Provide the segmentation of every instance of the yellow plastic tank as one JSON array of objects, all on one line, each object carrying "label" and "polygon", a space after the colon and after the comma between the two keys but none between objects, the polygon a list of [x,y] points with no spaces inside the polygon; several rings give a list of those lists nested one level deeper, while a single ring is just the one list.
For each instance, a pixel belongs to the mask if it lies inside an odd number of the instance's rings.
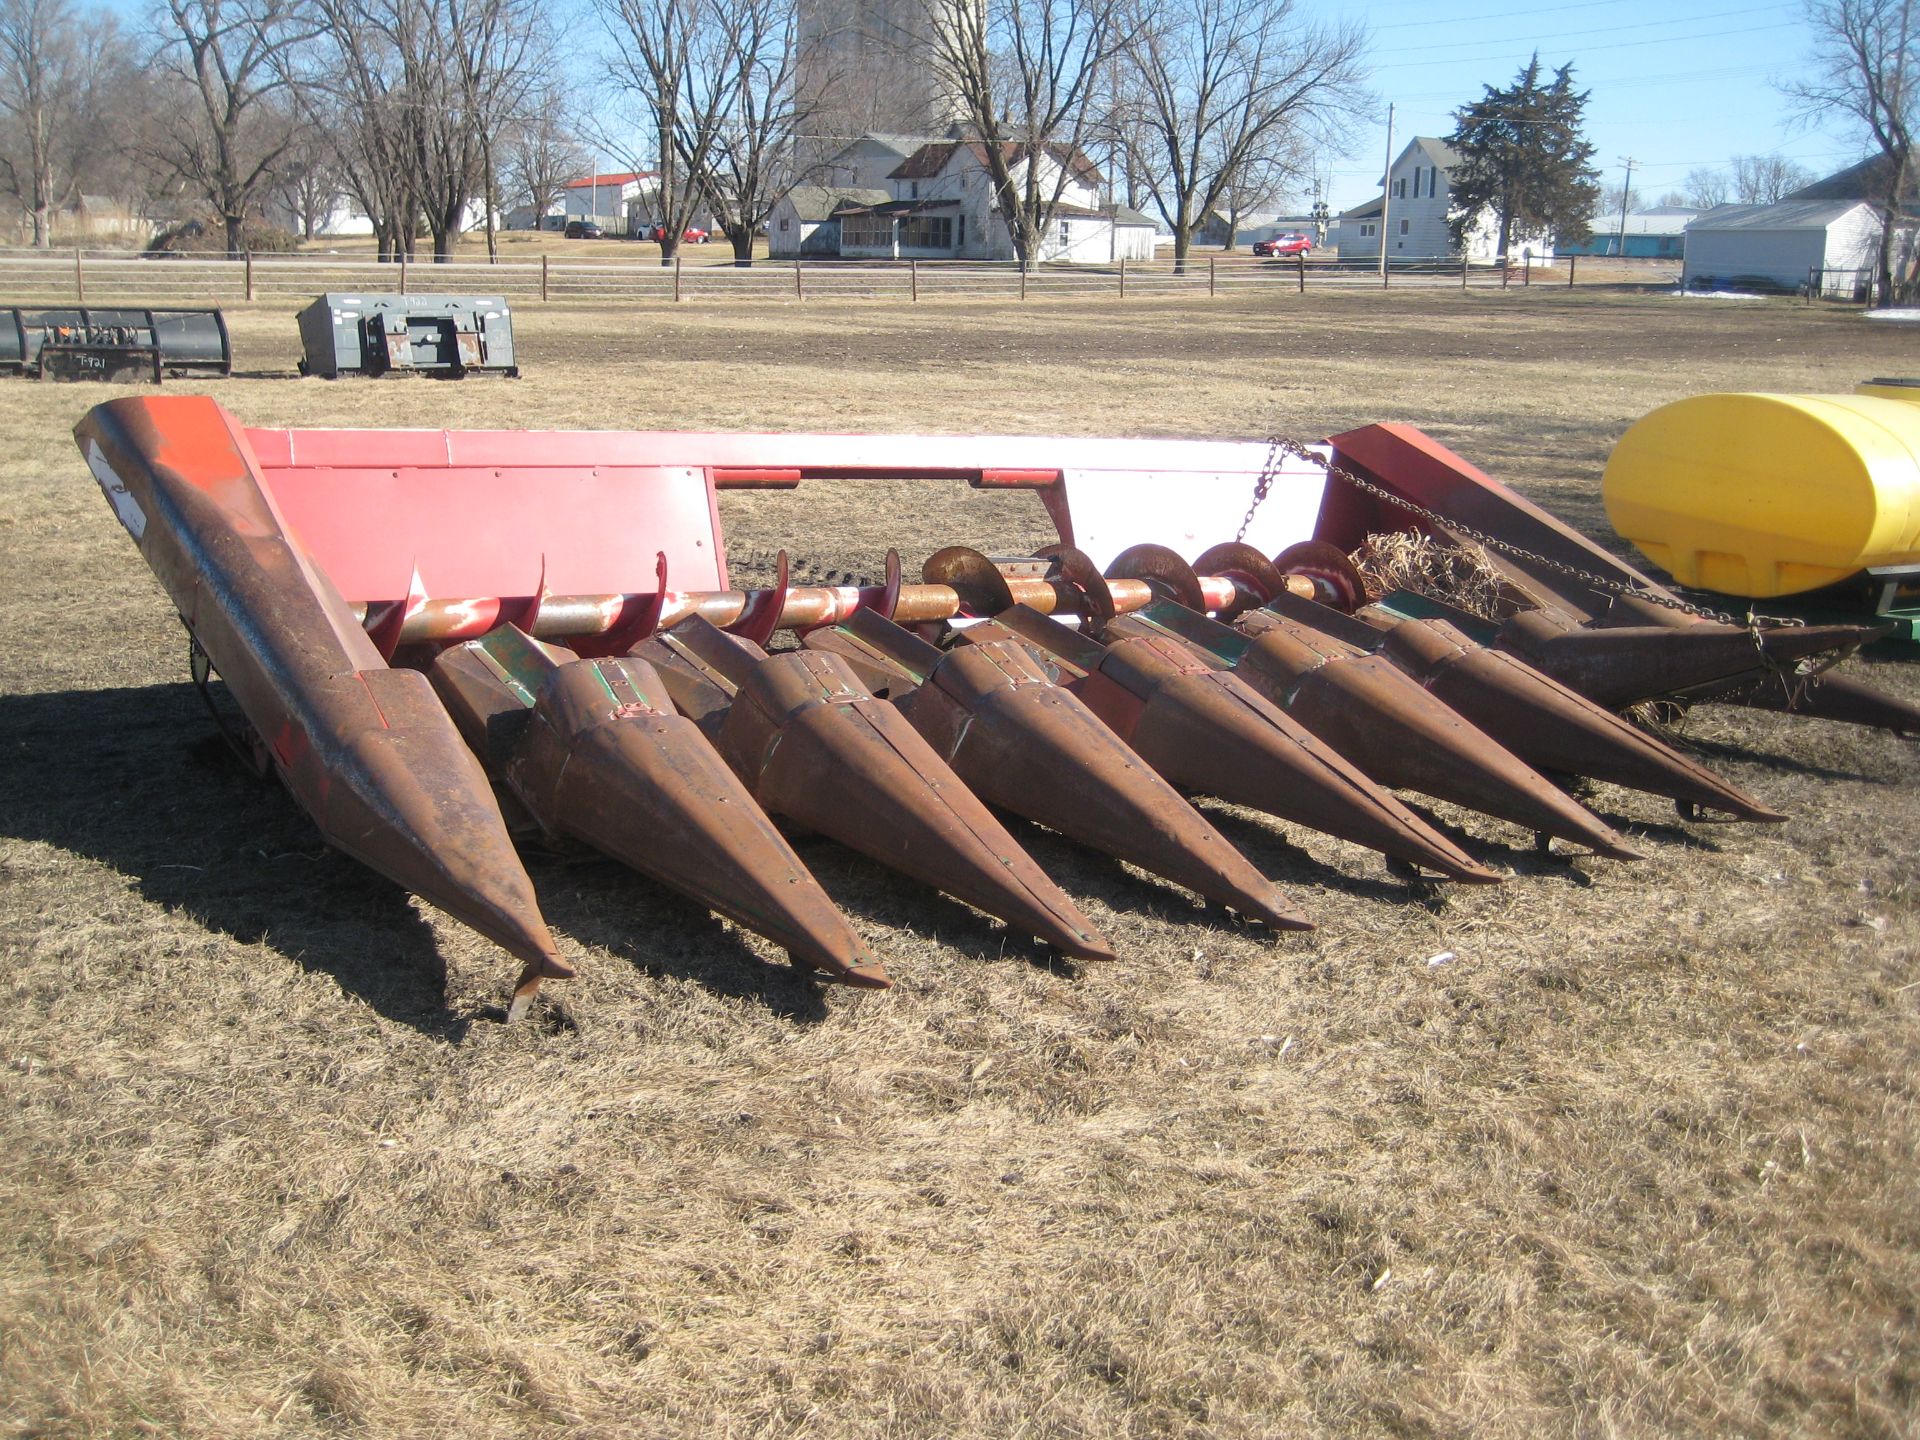
[{"label": "yellow plastic tank", "polygon": [[1853,395],[1707,394],[1668,404],[1632,425],[1615,448],[1605,470],[1602,496],[1615,530],[1681,584],[1754,599],[1796,594],[1840,582],[1867,568],[1920,563],[1920,384],[1878,379]]}]

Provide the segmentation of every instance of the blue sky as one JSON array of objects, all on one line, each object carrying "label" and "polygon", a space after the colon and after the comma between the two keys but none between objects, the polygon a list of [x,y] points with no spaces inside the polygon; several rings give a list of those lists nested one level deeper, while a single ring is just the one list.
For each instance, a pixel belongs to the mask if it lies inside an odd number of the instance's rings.
[{"label": "blue sky", "polygon": [[1658,3],[1654,0],[1551,0],[1526,7],[1514,0],[1387,0],[1339,9],[1321,0],[1321,13],[1360,19],[1370,30],[1371,85],[1381,102],[1381,123],[1356,129],[1350,154],[1332,158],[1329,202],[1337,211],[1377,195],[1386,143],[1385,103],[1395,101],[1395,152],[1413,135],[1443,136],[1453,128],[1451,110],[1481,95],[1483,85],[1508,85],[1536,47],[1547,68],[1572,60],[1576,85],[1590,91],[1586,129],[1605,182],[1619,184],[1624,156],[1635,157],[1634,188],[1650,203],[1680,184],[1695,167],[1726,168],[1733,154],[1784,154],[1820,176],[1843,167],[1865,153],[1844,128],[1794,129],[1786,102],[1770,81],[1804,71],[1812,40],[1801,3],[1735,5],[1728,0]]}]

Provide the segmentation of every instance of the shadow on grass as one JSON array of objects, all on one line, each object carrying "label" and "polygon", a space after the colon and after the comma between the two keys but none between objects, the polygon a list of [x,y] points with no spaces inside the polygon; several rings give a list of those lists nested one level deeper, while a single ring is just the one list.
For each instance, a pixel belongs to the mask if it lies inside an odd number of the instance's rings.
[{"label": "shadow on grass", "polygon": [[[401,888],[325,845],[309,819],[276,781],[256,779],[235,760],[189,684],[0,696],[0,833],[88,856],[135,880],[142,897],[246,944],[267,944],[309,970],[323,972],[386,1018],[455,1044],[478,1015],[455,1015],[445,1003],[446,964],[429,926]],[[826,1013],[816,982],[763,961],[703,910],[598,856],[580,865],[538,854],[531,856],[544,911],[562,932],[627,957],[647,973],[679,975],[722,995],[754,998],[784,1017],[813,1021]],[[501,992],[518,966],[504,953],[500,958]]]}]

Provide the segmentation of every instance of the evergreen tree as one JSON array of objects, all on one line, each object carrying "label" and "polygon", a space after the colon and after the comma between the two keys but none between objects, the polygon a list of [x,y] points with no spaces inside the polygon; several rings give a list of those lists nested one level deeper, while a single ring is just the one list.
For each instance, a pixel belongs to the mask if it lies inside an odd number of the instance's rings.
[{"label": "evergreen tree", "polygon": [[1509,89],[1486,87],[1484,98],[1455,111],[1456,129],[1447,140],[1461,158],[1449,177],[1450,199],[1449,229],[1458,246],[1482,210],[1490,207],[1498,219],[1499,254],[1506,255],[1514,236],[1550,229],[1561,241],[1576,243],[1586,238],[1599,194],[1598,173],[1591,163],[1595,147],[1583,138],[1581,128],[1588,92],[1573,90],[1571,62],[1556,70],[1550,82],[1543,84],[1537,51]]}]

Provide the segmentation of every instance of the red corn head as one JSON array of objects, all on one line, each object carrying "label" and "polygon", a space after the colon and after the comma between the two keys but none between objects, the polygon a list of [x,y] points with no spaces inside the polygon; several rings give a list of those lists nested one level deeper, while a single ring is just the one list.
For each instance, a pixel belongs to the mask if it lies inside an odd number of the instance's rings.
[{"label": "red corn head", "polygon": [[654,663],[681,708],[696,717],[761,805],[987,912],[1079,959],[1106,960],[1114,956],[1091,924],[896,709],[874,695],[842,659],[804,650],[772,655],[695,617],[645,642],[633,653]]},{"label": "red corn head", "polygon": [[577,838],[784,947],[798,964],[850,985],[883,989],[890,983],[879,963],[697,727],[673,709],[664,684],[646,661],[630,658],[584,660],[506,625],[483,638],[446,649],[434,662],[430,679],[470,744],[548,833]]},{"label": "red corn head", "polygon": [[1534,768],[1603,780],[1752,821],[1778,821],[1784,818],[1699,764],[1508,653],[1488,647],[1451,622],[1437,619],[1402,619],[1372,606],[1352,617],[1312,601],[1284,594],[1266,602],[1269,609],[1387,659],[1439,700]]},{"label": "red corn head", "polygon": [[805,645],[841,656],[878,693],[884,693],[977,794],[994,804],[1199,893],[1278,929],[1312,929],[1265,877],[1071,692],[1053,683],[1023,644],[996,641],[941,651],[872,611],[859,611],[841,625],[809,632]]},{"label": "red corn head", "polygon": [[1316,737],[1230,673],[1214,667],[1181,644],[1165,637],[1123,638],[1105,646],[1020,605],[991,621],[971,625],[959,633],[972,644],[1015,639],[1042,650],[1048,668],[1165,779],[1185,790],[1245,805],[1372,848],[1400,860],[1461,880],[1491,884],[1501,877],[1481,866]]},{"label": "red corn head", "polygon": [[[1368,776],[1383,786],[1411,789],[1584,845],[1616,859],[1640,858],[1609,827],[1386,660],[1267,608],[1245,612],[1236,623],[1251,643],[1233,666],[1233,673],[1360,767]],[[1153,618],[1178,607],[1157,606],[1136,617],[1119,617],[1107,627],[1110,634],[1154,634]]]},{"label": "red corn head", "polygon": [[260,737],[265,757],[331,843],[499,944],[524,963],[509,1013],[519,1015],[545,978],[568,978],[574,970],[558,953],[484,774],[420,674],[389,669],[332,584],[290,537],[263,487],[252,450],[229,417],[201,396],[112,401],[93,409],[74,431],[93,471],[198,642]]}]

